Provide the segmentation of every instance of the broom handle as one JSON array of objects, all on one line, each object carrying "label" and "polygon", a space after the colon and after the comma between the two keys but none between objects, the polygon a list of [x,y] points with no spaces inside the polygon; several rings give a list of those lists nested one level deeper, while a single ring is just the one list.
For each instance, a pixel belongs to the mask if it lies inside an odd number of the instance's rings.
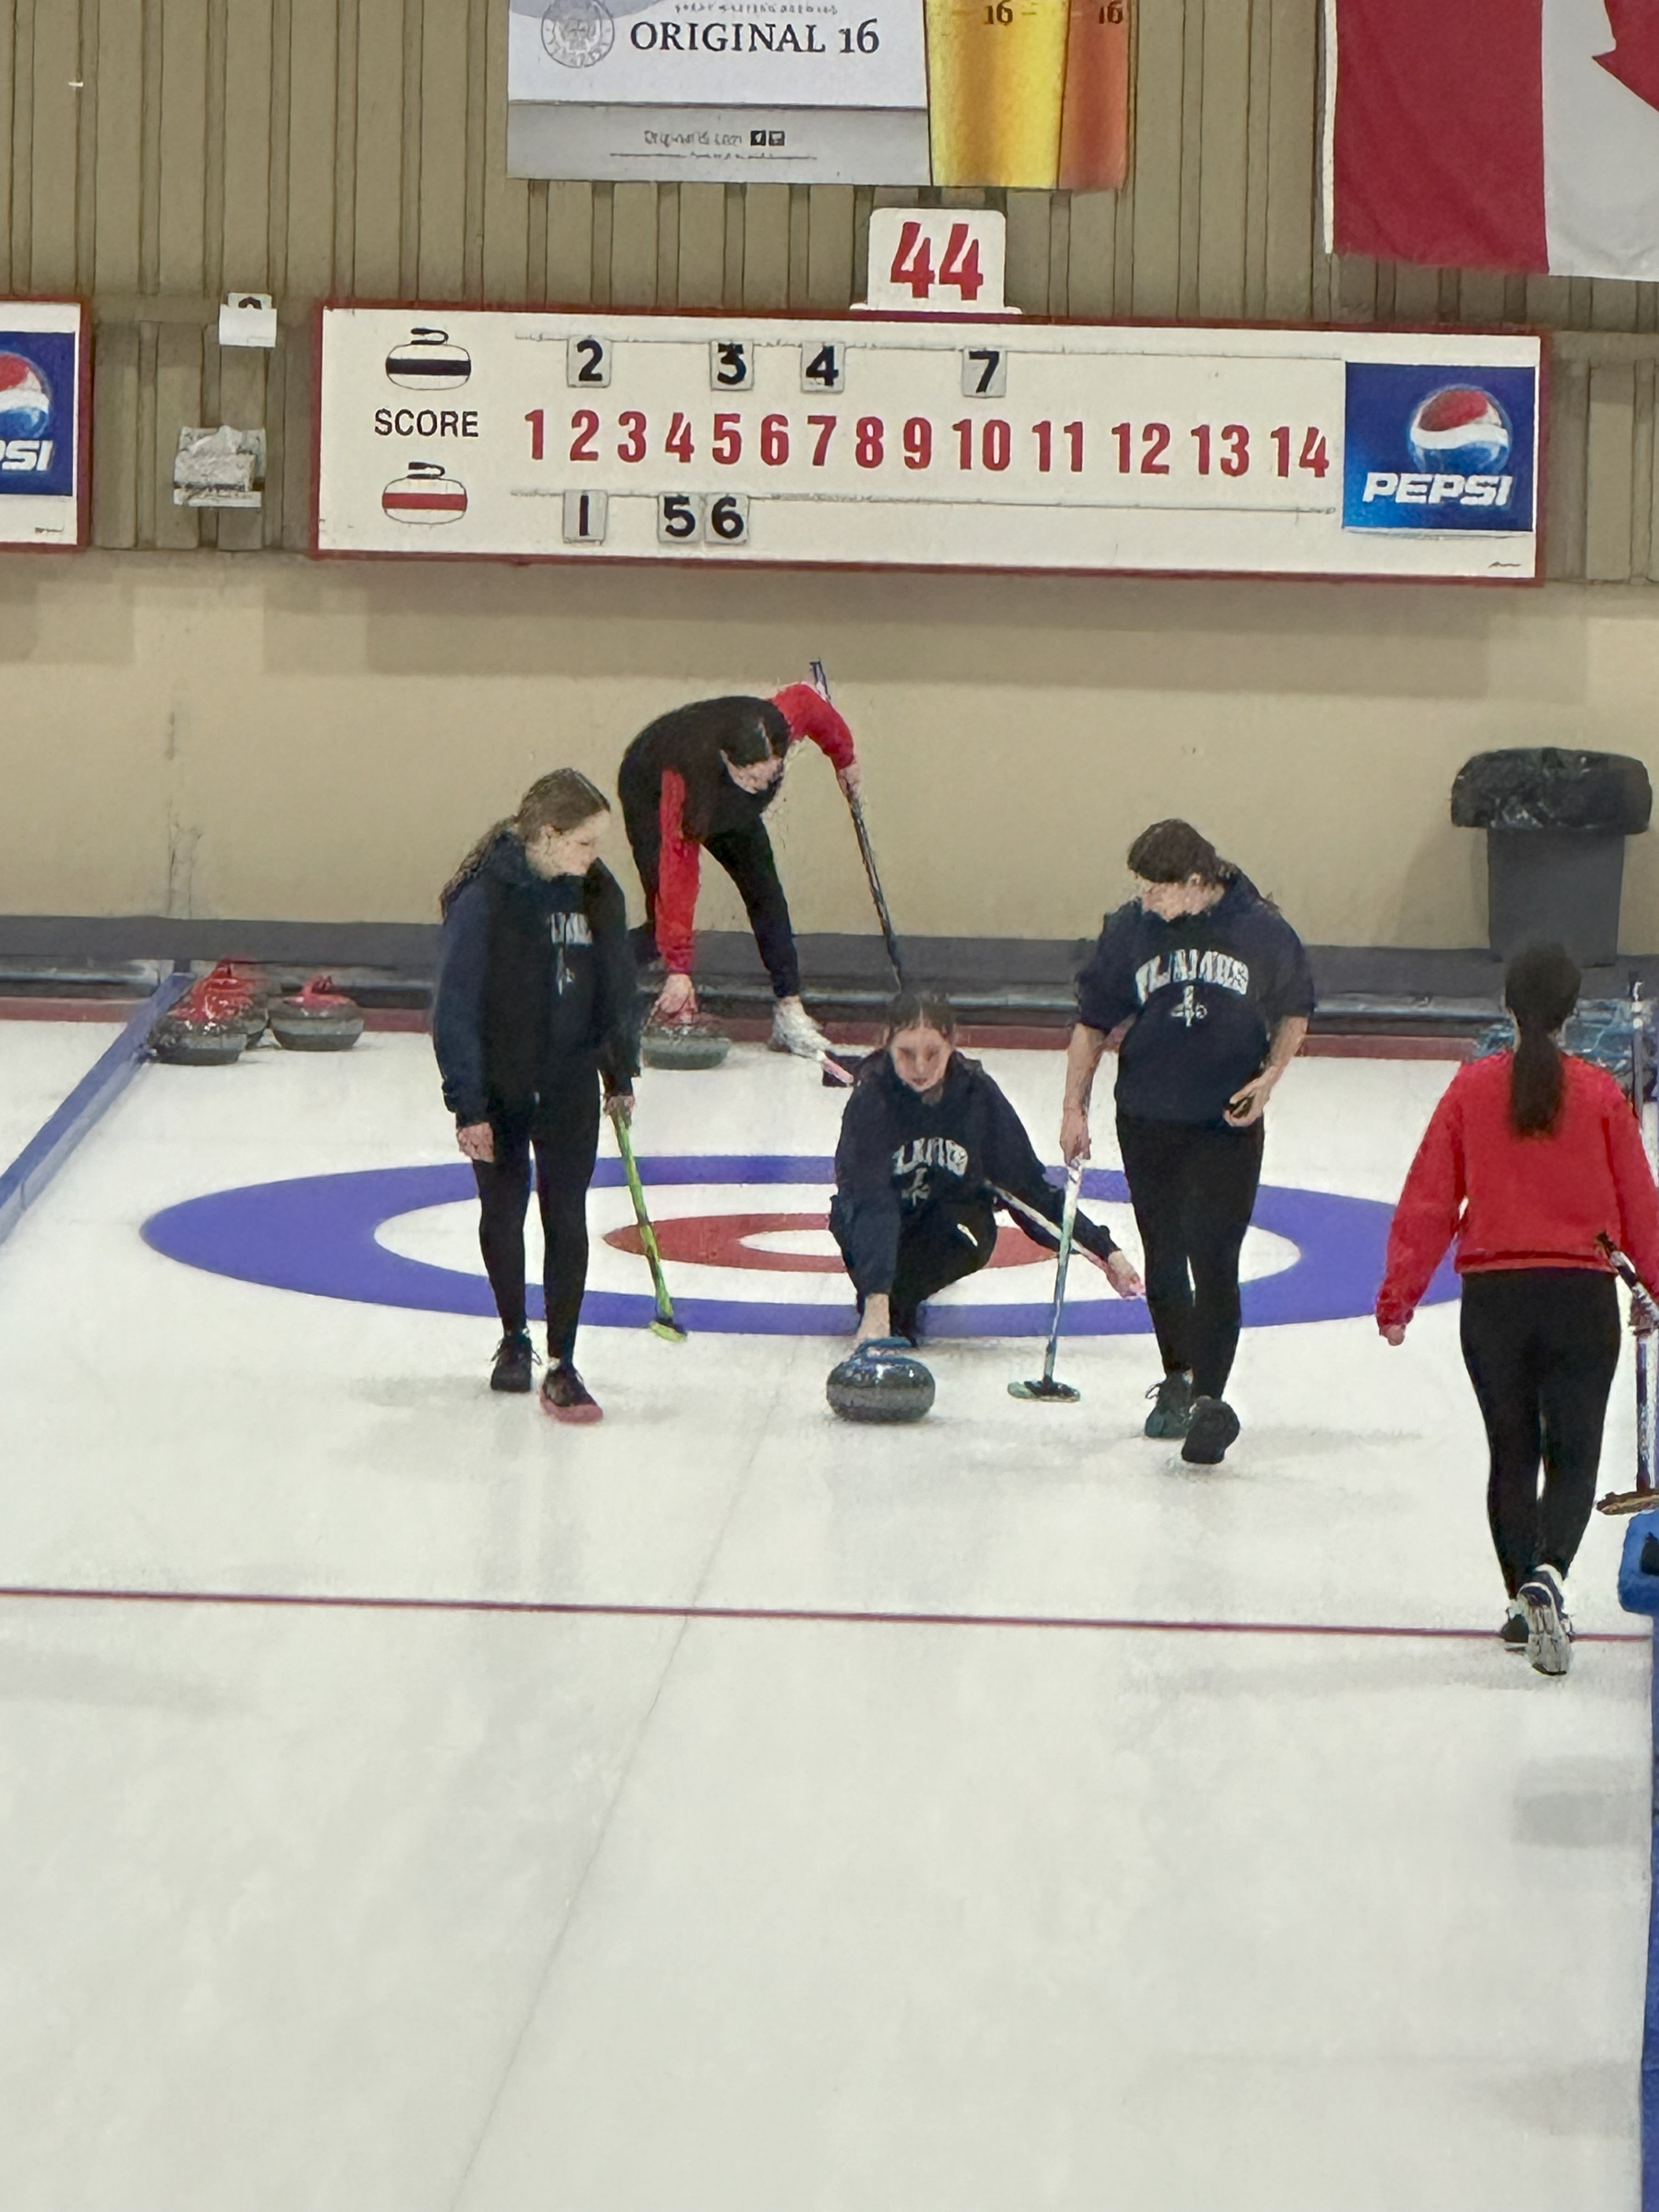
[{"label": "broom handle", "polygon": [[1066,1283],[1073,1239],[1083,1169],[1080,1159],[1069,1164],[1057,1258],[1054,1307],[1044,1361],[1043,1379],[1045,1382],[1052,1382],[1063,1315]]},{"label": "broom handle", "polygon": [[652,1275],[659,1316],[672,1320],[674,1310],[665,1282],[658,1244],[649,1216],[627,1124],[619,1113],[611,1115],[641,1237]]},{"label": "broom handle", "polygon": [[[862,861],[889,958],[897,983],[902,990],[904,981],[899,945],[880,882],[860,798],[850,795],[848,804]],[[827,702],[831,699],[830,689],[823,662],[814,659],[810,664],[810,680]]]}]

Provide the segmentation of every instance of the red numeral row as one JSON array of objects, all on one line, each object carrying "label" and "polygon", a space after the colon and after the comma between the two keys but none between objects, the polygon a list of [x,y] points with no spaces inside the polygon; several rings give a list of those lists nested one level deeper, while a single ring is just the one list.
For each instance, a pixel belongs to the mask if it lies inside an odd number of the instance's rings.
[{"label": "red numeral row", "polygon": [[[957,439],[956,464],[959,470],[1006,471],[1014,458],[1015,430],[1008,421],[998,418],[963,419],[949,426]],[[1038,473],[1050,472],[1059,463],[1075,474],[1084,467],[1085,429],[1080,420],[1060,425],[1044,420],[1029,426]],[[854,461],[862,469],[878,469],[889,456],[889,427],[883,417],[865,415],[846,424]],[[761,418],[755,441],[759,459],[767,467],[783,466],[790,460],[797,433],[788,415],[770,412]],[[734,466],[744,456],[746,433],[744,417],[738,412],[716,412],[708,444],[709,455],[716,465]],[[896,433],[904,466],[916,471],[933,465],[936,428],[927,417],[912,416]],[[625,463],[644,462],[650,452],[648,417],[641,410],[627,410],[617,416],[616,455]],[[842,417],[830,413],[805,416],[799,448],[815,468],[826,465]],[[600,461],[601,417],[592,409],[579,409],[570,417],[569,461],[584,464]],[[659,449],[686,465],[697,450],[690,417],[676,410]],[[527,413],[532,461],[546,458],[546,410],[538,408]]]},{"label": "red numeral row", "polygon": [[[1110,434],[1116,443],[1116,465],[1119,474],[1170,475],[1173,432],[1168,423],[1149,422],[1137,426],[1126,421],[1112,427]],[[1208,423],[1194,426],[1188,434],[1193,442],[1197,474],[1208,477],[1215,468],[1224,477],[1242,477],[1249,471],[1252,459],[1249,428],[1235,422],[1222,425],[1218,430]],[[1322,480],[1330,465],[1325,434],[1310,426],[1303,431],[1296,465]],[[1290,426],[1279,426],[1269,434],[1275,451],[1275,474],[1281,478],[1290,477],[1295,437]]]}]

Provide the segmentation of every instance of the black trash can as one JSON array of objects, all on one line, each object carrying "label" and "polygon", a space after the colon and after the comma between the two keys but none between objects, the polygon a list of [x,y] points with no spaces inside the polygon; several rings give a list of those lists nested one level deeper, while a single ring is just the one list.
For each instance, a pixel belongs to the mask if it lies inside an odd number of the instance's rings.
[{"label": "black trash can", "polygon": [[1626,837],[1648,829],[1652,805],[1651,786],[1644,763],[1632,757],[1545,747],[1498,750],[1474,755],[1458,773],[1451,794],[1451,818],[1455,826],[1485,830],[1487,835],[1489,945],[1495,955],[1506,958],[1528,943],[1559,941],[1582,967],[1606,966],[1616,960]]}]

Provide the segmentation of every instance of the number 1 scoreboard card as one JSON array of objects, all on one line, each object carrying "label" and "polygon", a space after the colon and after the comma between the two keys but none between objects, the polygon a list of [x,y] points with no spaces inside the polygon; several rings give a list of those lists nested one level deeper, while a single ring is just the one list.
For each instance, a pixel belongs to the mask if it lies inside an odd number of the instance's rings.
[{"label": "number 1 scoreboard card", "polygon": [[339,307],[322,309],[316,550],[320,554],[1023,570],[1534,580],[1538,574],[1541,341],[1524,335],[1117,326],[908,316],[819,319]]}]

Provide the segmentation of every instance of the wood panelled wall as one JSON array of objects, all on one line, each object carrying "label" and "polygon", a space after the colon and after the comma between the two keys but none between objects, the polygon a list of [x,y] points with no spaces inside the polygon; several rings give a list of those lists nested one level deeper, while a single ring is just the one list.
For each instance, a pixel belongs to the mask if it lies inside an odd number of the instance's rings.
[{"label": "wood panelled wall", "polygon": [[[1598,581],[1659,580],[1655,429],[1659,287],[1406,267],[1324,255],[1317,245],[1318,0],[1137,0],[1134,173],[1121,194],[925,194],[835,187],[545,184],[505,174],[507,0],[0,0],[0,109],[9,134],[0,170],[0,294],[90,295],[96,319],[94,538],[106,547],[303,547],[308,533],[312,306],[321,297],[600,306],[839,309],[861,293],[864,216],[873,203],[931,198],[1000,203],[1008,215],[1010,297],[1028,313],[1063,316],[1529,323],[1553,330],[1547,554],[1552,575]],[[264,514],[196,514],[171,506],[171,464],[180,424],[266,425],[271,460]],[[276,294],[283,331],[274,356],[217,347],[216,301],[232,286]]]}]

